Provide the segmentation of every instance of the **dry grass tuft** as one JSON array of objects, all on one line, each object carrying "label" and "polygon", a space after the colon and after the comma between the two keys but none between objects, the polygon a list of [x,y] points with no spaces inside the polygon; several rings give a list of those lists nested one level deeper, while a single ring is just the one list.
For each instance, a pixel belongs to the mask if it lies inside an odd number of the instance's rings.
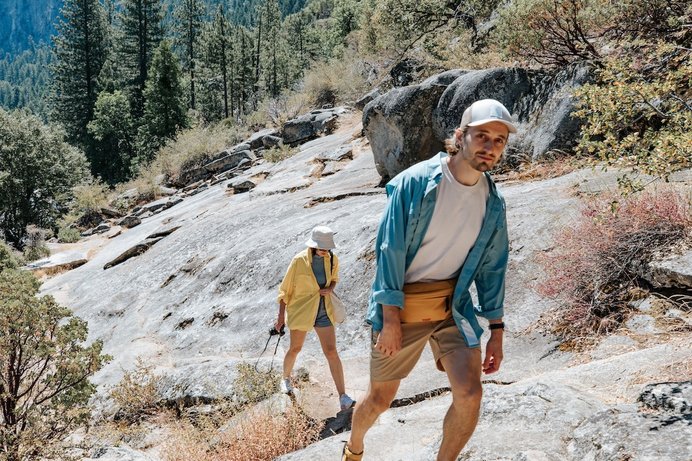
[{"label": "dry grass tuft", "polygon": [[319,427],[297,406],[289,406],[284,413],[275,412],[267,408],[256,408],[249,410],[235,426],[227,429],[219,429],[215,420],[211,419],[193,424],[189,422],[181,422],[175,427],[171,436],[161,451],[162,458],[167,461],[268,461],[287,453],[298,450],[316,441],[319,434]]},{"label": "dry grass tuft", "polygon": [[155,414],[160,409],[161,396],[159,389],[161,378],[153,374],[152,367],[145,365],[141,358],[138,358],[134,369],[126,372],[121,380],[111,392],[111,396],[118,406],[118,410],[115,416],[116,420],[131,423],[135,423]]}]

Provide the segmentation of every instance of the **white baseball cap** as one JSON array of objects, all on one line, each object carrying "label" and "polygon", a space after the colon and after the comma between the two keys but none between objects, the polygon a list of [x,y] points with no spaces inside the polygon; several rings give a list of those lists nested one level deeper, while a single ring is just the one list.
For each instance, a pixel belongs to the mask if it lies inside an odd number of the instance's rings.
[{"label": "white baseball cap", "polygon": [[310,239],[306,243],[307,246],[311,248],[330,250],[336,248],[333,237],[334,233],[329,227],[325,226],[318,226],[313,228]]},{"label": "white baseball cap", "polygon": [[467,126],[477,126],[492,122],[500,122],[507,126],[510,133],[517,133],[516,127],[509,112],[503,104],[496,100],[492,99],[484,99],[475,102],[465,110],[462,116],[460,126],[462,129]]}]

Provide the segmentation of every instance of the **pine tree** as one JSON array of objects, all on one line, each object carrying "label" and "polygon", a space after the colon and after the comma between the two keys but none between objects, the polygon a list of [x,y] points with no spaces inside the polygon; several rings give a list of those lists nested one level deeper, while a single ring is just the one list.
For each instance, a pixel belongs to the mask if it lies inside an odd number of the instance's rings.
[{"label": "pine tree", "polygon": [[104,10],[98,0],[66,0],[61,11],[62,18],[57,27],[58,33],[54,40],[56,61],[52,67],[53,77],[53,118],[63,125],[68,135],[68,141],[88,151],[88,141],[87,125],[92,118],[94,105],[98,94],[96,81],[107,55],[107,29]]},{"label": "pine tree", "polygon": [[182,61],[182,69],[189,74],[189,79],[190,107],[195,110],[195,72],[197,45],[205,14],[205,3],[201,0],[183,0],[177,6],[174,11],[174,15],[176,22],[177,41],[183,46],[184,50]]},{"label": "pine tree", "polygon": [[[220,114],[214,109],[220,105],[226,119],[233,114],[233,108],[235,84],[233,64],[234,64],[233,54],[232,27],[228,19],[223,5],[219,5],[212,22],[207,27],[204,34],[204,49],[203,58],[205,71],[206,107],[206,118],[210,120],[218,120]],[[215,103],[221,96],[220,104]]]},{"label": "pine tree", "polygon": [[169,140],[174,138],[177,131],[188,126],[180,66],[178,61],[174,54],[168,41],[164,40],[155,51],[144,93],[145,104],[144,109],[143,123],[139,130],[139,144],[141,149],[139,157],[139,164],[145,164],[152,160],[156,152]]},{"label": "pine tree", "polygon": [[134,117],[138,119],[143,114],[145,101],[144,92],[148,76],[148,70],[151,63],[154,51],[162,40],[163,34],[161,25],[162,19],[161,0],[123,0],[120,18],[120,29],[118,39],[120,46],[121,62],[127,82]]},{"label": "pine tree", "polygon": [[94,149],[96,154],[92,166],[101,173],[101,178],[111,185],[130,179],[132,163],[135,159],[136,137],[136,131],[132,118],[128,99],[121,91],[117,90],[113,92],[104,91],[99,94],[95,107],[94,119],[88,125],[89,132],[95,139]]},{"label": "pine tree", "polygon": [[282,33],[281,12],[279,6],[278,0],[267,0],[261,11],[261,24],[263,28],[258,38],[261,51],[258,55],[258,60],[263,78],[265,91],[273,97],[277,97],[280,93],[281,87],[280,74],[285,63],[282,53],[285,41]]}]

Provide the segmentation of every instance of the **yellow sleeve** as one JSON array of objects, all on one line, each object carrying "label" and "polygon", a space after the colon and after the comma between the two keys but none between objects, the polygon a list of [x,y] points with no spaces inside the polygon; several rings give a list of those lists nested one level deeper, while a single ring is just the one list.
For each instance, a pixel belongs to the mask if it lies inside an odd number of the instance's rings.
[{"label": "yellow sleeve", "polygon": [[334,265],[333,263],[333,268],[331,276],[331,282],[338,282],[339,278],[339,260],[336,254],[332,254]]},{"label": "yellow sleeve", "polygon": [[289,300],[292,294],[294,282],[293,281],[295,274],[295,258],[289,266],[285,275],[282,282],[279,287],[279,291],[277,299],[277,303],[283,300],[286,305],[289,305]]}]

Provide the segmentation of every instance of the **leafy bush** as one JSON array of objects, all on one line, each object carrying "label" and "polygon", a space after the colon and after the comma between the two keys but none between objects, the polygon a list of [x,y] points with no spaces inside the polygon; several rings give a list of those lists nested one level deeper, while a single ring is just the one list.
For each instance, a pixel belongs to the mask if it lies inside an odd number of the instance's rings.
[{"label": "leafy bush", "polygon": [[63,142],[63,136],[43,124],[38,118],[20,111],[9,113],[0,108],[0,190],[0,228],[8,241],[18,244],[24,236],[27,224],[35,224],[44,228],[52,228],[56,221],[65,210],[72,188],[88,176],[87,163],[83,153]]},{"label": "leafy bush", "polygon": [[73,188],[74,199],[70,206],[71,212],[81,214],[96,211],[100,211],[100,208],[108,206],[108,196],[110,191],[107,185],[98,180],[90,180]]},{"label": "leafy bush", "polygon": [[50,251],[45,244],[46,240],[53,236],[53,231],[46,229],[42,229],[34,225],[29,225],[26,230],[26,234],[23,240],[24,248],[24,257],[27,262],[35,261],[46,257],[50,255]]},{"label": "leafy bush", "polygon": [[153,373],[151,367],[144,364],[142,360],[138,358],[134,369],[125,373],[122,379],[110,393],[111,396],[119,408],[114,418],[129,423],[135,423],[152,414],[159,408],[159,404],[162,398],[159,390],[161,378]]},{"label": "leafy bush", "polygon": [[[633,168],[635,175],[639,172],[666,179],[674,171],[690,167],[692,163],[692,109],[688,104],[690,87],[689,77],[692,73],[691,51],[671,44],[660,44],[656,46],[640,46],[636,56],[613,57],[605,61],[604,67],[598,74],[598,83],[583,86],[576,93],[580,100],[580,108],[575,114],[585,120],[579,147],[585,153],[598,155],[606,164]],[[621,178],[621,184],[630,191],[639,187],[630,175]]]},{"label": "leafy bush", "polygon": [[25,263],[24,262],[20,254],[14,250],[11,246],[4,241],[0,240],[0,272],[10,269],[16,269]]},{"label": "leafy bush", "polygon": [[600,57],[597,42],[606,32],[614,13],[610,2],[603,0],[515,0],[501,11],[496,34],[507,54],[545,65],[561,66],[577,60],[592,60]]},{"label": "leafy bush", "polygon": [[257,110],[247,116],[245,123],[253,129],[258,130],[268,126],[281,127],[285,122],[298,116],[312,109],[312,103],[307,94],[300,92],[287,92],[277,97],[265,99],[261,101]]},{"label": "leafy bush", "polygon": [[57,238],[60,243],[73,243],[78,242],[81,236],[80,232],[76,229],[72,227],[61,227],[58,232]]},{"label": "leafy bush", "polygon": [[544,324],[573,346],[581,338],[586,338],[615,329],[626,317],[633,289],[643,283],[638,272],[650,259],[653,254],[684,238],[689,238],[692,227],[692,209],[689,199],[670,190],[662,189],[654,192],[643,192],[623,198],[615,195],[602,195],[586,202],[577,221],[567,226],[555,236],[555,249],[538,258],[547,276],[537,288],[541,294],[560,301],[562,306],[543,319]]},{"label": "leafy bush", "polygon": [[60,442],[69,434],[87,423],[90,415],[88,402],[96,388],[88,381],[109,358],[101,354],[102,346],[100,340],[84,347],[88,331],[86,322],[74,317],[68,309],[57,304],[51,296],[38,297],[40,282],[31,274],[25,271],[5,270],[0,273],[0,382],[0,458],[10,461],[45,458],[58,455],[61,450]]}]

